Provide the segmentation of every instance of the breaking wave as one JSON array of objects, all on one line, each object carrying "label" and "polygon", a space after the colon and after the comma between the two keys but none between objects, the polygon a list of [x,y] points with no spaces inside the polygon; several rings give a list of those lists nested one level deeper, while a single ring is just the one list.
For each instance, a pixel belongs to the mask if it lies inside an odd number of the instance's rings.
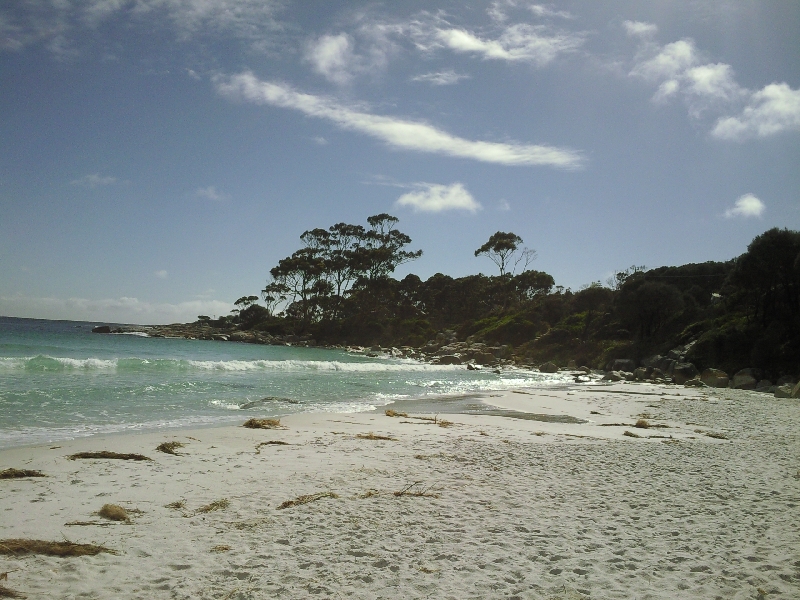
[{"label": "breaking wave", "polygon": [[432,365],[409,360],[363,362],[289,360],[224,360],[216,361],[165,359],[119,358],[111,359],[89,358],[80,359],[40,355],[32,357],[24,357],[0,358],[0,370],[40,372],[91,371],[144,372],[252,372],[256,371],[273,372],[299,372],[306,371],[321,372],[376,373],[395,372],[399,373],[418,372],[449,372],[463,369],[463,367],[448,365]]}]

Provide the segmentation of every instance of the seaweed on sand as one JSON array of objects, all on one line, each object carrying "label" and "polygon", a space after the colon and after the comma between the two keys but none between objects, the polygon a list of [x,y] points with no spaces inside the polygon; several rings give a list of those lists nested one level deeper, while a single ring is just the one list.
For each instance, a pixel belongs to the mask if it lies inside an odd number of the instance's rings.
[{"label": "seaweed on sand", "polygon": [[391,409],[386,409],[385,411],[385,415],[389,417],[403,417],[408,418],[408,414],[403,412],[399,412]]},{"label": "seaweed on sand", "polygon": [[28,539],[1,539],[0,544],[0,555],[13,556],[21,556],[33,554],[62,557],[83,556],[93,556],[102,552],[116,554],[116,552],[101,545],[72,543],[68,540],[60,541],[52,541]]},{"label": "seaweed on sand", "polygon": [[230,506],[230,501],[227,499],[221,499],[212,502],[207,505],[201,507],[195,510],[198,513],[208,513],[219,510],[224,510]]},{"label": "seaweed on sand", "polygon": [[181,455],[175,451],[185,446],[186,445],[182,443],[177,441],[171,441],[167,442],[163,442],[156,447],[156,450],[165,453],[177,456]]},{"label": "seaweed on sand", "polygon": [[116,459],[123,460],[146,461],[152,461],[152,459],[141,454],[131,453],[120,453],[108,451],[95,451],[91,452],[81,452],[67,456],[68,460],[85,459]]},{"label": "seaweed on sand", "polygon": [[100,516],[111,521],[130,522],[130,518],[127,510],[119,505],[111,504],[106,504],[96,513]]},{"label": "seaweed on sand", "polygon": [[46,475],[39,471],[35,470],[18,469],[12,468],[8,468],[0,472],[0,479],[10,479],[34,477],[46,477]]},{"label": "seaweed on sand", "polygon": [[242,426],[246,428],[257,429],[284,429],[286,428],[280,424],[280,419],[265,419],[249,418]]},{"label": "seaweed on sand", "polygon": [[276,508],[280,510],[313,502],[326,497],[333,498],[338,498],[339,496],[332,492],[323,492],[315,494],[302,495],[294,499],[285,501]]},{"label": "seaweed on sand", "polygon": [[391,438],[393,437],[387,436],[377,435],[372,432],[365,434],[357,434],[356,437],[360,439],[375,440],[381,440],[396,441],[396,438]]},{"label": "seaweed on sand", "polygon": [[28,597],[21,593],[6,587],[0,584],[0,598],[14,598],[23,599]]}]

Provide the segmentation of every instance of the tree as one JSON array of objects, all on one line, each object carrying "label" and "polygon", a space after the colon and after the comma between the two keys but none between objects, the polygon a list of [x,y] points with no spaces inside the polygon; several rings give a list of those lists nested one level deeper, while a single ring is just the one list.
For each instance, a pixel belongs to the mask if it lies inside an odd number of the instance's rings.
[{"label": "tree", "polygon": [[764,325],[773,320],[782,320],[786,324],[793,327],[799,327],[798,318],[800,314],[800,237],[800,232],[786,229],[773,228],[754,238],[748,246],[747,252],[738,258],[731,276],[731,282],[738,287],[748,306],[752,308],[756,317],[760,315]]},{"label": "tree", "polygon": [[647,339],[652,337],[671,319],[681,312],[684,306],[682,296],[678,289],[671,285],[658,282],[646,281],[642,278],[635,278],[624,284],[619,297],[618,310],[622,319],[635,327],[638,331],[640,339]]},{"label": "tree", "polygon": [[403,250],[411,242],[411,238],[394,227],[400,220],[383,212],[382,214],[372,216],[367,219],[370,229],[364,234],[364,244],[357,248],[352,257],[354,262],[355,270],[371,282],[388,276],[401,264],[417,259],[422,255],[422,250],[414,251]]},{"label": "tree", "polygon": [[234,305],[238,307],[239,311],[243,311],[253,304],[259,300],[259,296],[250,295],[252,296],[246,296],[240,297],[236,302],[235,300]]},{"label": "tree", "polygon": [[524,262],[523,271],[527,270],[527,266],[536,258],[535,250],[520,247],[523,241],[517,234],[498,231],[490,237],[488,241],[475,251],[474,255],[477,257],[483,255],[487,256],[499,267],[501,277],[505,276],[507,272],[513,274],[520,262]]},{"label": "tree", "polygon": [[613,275],[606,280],[606,283],[609,288],[615,291],[619,291],[627,280],[638,273],[643,273],[647,268],[643,265],[639,266],[633,265],[622,271],[614,271]]}]

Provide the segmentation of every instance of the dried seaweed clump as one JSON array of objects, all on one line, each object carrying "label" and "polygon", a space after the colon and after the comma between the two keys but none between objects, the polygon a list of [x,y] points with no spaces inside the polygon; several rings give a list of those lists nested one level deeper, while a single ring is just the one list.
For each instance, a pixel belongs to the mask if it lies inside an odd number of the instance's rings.
[{"label": "dried seaweed clump", "polygon": [[31,554],[36,554],[61,557],[84,556],[93,556],[103,552],[116,554],[116,552],[103,546],[91,544],[80,544],[71,542],[67,540],[61,541],[51,541],[27,539],[1,539],[0,544],[0,555],[15,556],[21,556]]},{"label": "dried seaweed clump", "polygon": [[179,455],[176,450],[185,446],[182,442],[176,441],[171,441],[167,442],[163,442],[156,447],[156,450],[165,453],[177,456]]},{"label": "dried seaweed clump", "polygon": [[46,477],[46,475],[41,472],[37,470],[30,470],[22,469],[8,468],[0,472],[0,479],[10,479],[34,477]]},{"label": "dried seaweed clump", "polygon": [[623,432],[624,437],[625,436],[635,438],[640,438],[643,437],[639,435],[629,431],[627,430]]},{"label": "dried seaweed clump", "polygon": [[389,417],[403,417],[408,418],[408,414],[403,412],[399,412],[391,409],[386,409],[385,411],[385,415]]},{"label": "dried seaweed clump", "polygon": [[375,440],[381,440],[396,441],[396,439],[388,436],[377,435],[372,432],[365,434],[357,434],[356,437],[360,439]]},{"label": "dried seaweed clump", "polygon": [[6,587],[0,584],[0,598],[12,598],[23,599],[28,597],[21,593]]},{"label": "dried seaweed clump", "polygon": [[116,459],[123,460],[146,461],[151,461],[152,459],[141,454],[131,453],[120,453],[108,451],[96,451],[92,452],[81,452],[67,456],[68,460],[85,459]]},{"label": "dried seaweed clump", "polygon": [[637,421],[634,425],[634,427],[638,428],[647,429],[651,427],[650,423],[645,419],[641,418],[637,420]]},{"label": "dried seaweed clump", "polygon": [[97,513],[99,516],[114,521],[125,522],[129,522],[130,518],[127,510],[119,505],[111,504],[105,504]]},{"label": "dried seaweed clump", "polygon": [[275,429],[284,428],[281,424],[279,419],[265,419],[249,418],[243,425],[243,427],[254,429]]},{"label": "dried seaweed clump", "polygon": [[339,496],[332,492],[321,492],[321,493],[306,495],[302,495],[294,499],[285,501],[277,507],[278,511],[284,509],[309,503],[326,497],[333,498],[338,498]]},{"label": "dried seaweed clump", "polygon": [[230,501],[227,499],[221,499],[212,502],[209,504],[201,507],[196,510],[197,513],[208,513],[219,510],[224,510],[230,506]]}]

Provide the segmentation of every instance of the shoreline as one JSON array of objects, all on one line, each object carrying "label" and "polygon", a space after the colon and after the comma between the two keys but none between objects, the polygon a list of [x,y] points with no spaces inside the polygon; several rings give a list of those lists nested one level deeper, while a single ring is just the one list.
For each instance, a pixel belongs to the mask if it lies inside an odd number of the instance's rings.
[{"label": "shoreline", "polygon": [[[467,403],[525,415],[567,415],[583,422],[536,420],[491,414],[443,413],[432,420],[385,416],[383,412],[294,414],[281,418],[282,429],[256,430],[230,426],[92,437],[53,444],[0,450],[0,468],[39,469],[48,477],[0,480],[0,528],[3,537],[101,544],[118,553],[68,558],[0,555],[0,572],[9,572],[4,586],[32,597],[199,598],[389,597],[650,598],[699,597],[754,598],[762,590],[775,598],[794,598],[800,591],[800,571],[795,557],[800,531],[800,461],[795,448],[800,435],[800,403],[742,391],[617,384],[558,390],[524,389],[467,398]],[[154,460],[67,460],[72,453],[103,450],[144,454]],[[107,502],[130,510],[131,523],[108,522],[95,514]],[[154,450],[164,440],[185,443],[175,456]],[[304,497],[314,501],[282,509],[281,504]],[[651,428],[634,427],[645,416]]]}]

